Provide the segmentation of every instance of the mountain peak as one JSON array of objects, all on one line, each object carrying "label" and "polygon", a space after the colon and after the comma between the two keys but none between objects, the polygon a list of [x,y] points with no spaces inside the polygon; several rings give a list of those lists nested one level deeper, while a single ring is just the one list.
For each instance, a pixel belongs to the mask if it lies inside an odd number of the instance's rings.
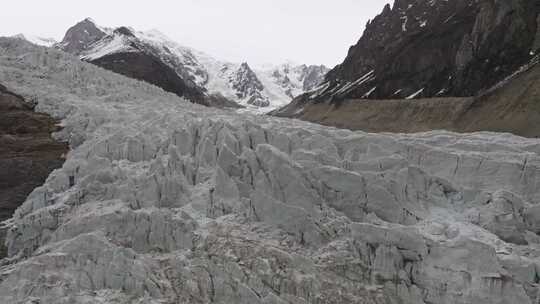
[{"label": "mountain peak", "polygon": [[89,47],[88,46],[106,36],[106,32],[102,28],[98,27],[94,21],[90,18],[86,18],[75,25],[68,30],[66,34],[61,43],[63,50],[69,53],[75,54],[79,53],[83,50]]},{"label": "mountain peak", "polygon": [[242,62],[240,66],[240,69],[243,70],[250,70],[251,72],[251,68],[247,62]]},{"label": "mountain peak", "polygon": [[87,23],[91,23],[95,25],[97,25],[97,24],[92,18],[88,17],[86,18],[80,22]]}]

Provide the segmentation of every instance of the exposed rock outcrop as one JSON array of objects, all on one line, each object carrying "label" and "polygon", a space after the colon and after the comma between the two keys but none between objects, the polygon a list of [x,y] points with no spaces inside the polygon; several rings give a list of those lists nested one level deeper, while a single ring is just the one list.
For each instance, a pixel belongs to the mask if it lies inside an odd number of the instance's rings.
[{"label": "exposed rock outcrop", "polygon": [[[51,133],[58,130],[57,121],[45,114],[34,112],[34,105],[27,102],[20,96],[11,92],[7,88],[0,84],[0,221],[4,221],[10,218],[14,212],[26,199],[29,194],[37,187],[42,185],[50,173],[61,166],[68,149],[67,143],[59,142],[51,137]],[[6,256],[3,246],[5,229],[0,229],[0,239],[2,243],[0,250],[0,257]]]}]

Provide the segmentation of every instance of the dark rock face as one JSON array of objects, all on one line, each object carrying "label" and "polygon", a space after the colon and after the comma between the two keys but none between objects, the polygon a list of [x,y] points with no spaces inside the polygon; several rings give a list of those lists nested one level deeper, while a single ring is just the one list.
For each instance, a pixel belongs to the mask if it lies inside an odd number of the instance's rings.
[{"label": "dark rock face", "polygon": [[191,100],[196,100],[198,103],[209,106],[210,102],[200,90],[194,86],[189,86],[189,84],[177,75],[173,69],[166,65],[155,57],[143,52],[122,52],[105,56],[92,61],[92,63],[108,70],[136,79],[146,81],[174,94],[185,97]]},{"label": "dark rock face", "polygon": [[257,76],[249,66],[247,63],[242,63],[238,70],[229,78],[233,88],[237,91],[237,98],[243,99],[249,96],[248,104],[254,105],[260,107],[265,107],[270,104],[269,100],[262,95],[262,91],[264,90],[264,86],[260,81]]},{"label": "dark rock face", "polygon": [[97,41],[106,36],[106,33],[97,27],[96,25],[91,19],[87,18],[69,29],[66,34],[59,46],[62,50],[72,54],[78,54],[84,50]]},{"label": "dark rock face", "polygon": [[[37,187],[43,184],[50,172],[62,166],[64,159],[64,155],[68,150],[68,145],[54,140],[50,134],[56,130],[57,122],[47,115],[34,112],[32,105],[26,103],[22,97],[8,91],[4,86],[0,85],[0,222],[10,218],[17,207],[24,202],[27,196]],[[0,258],[6,256],[3,247],[4,232],[0,231]]]},{"label": "dark rock face", "polygon": [[540,14],[539,14],[536,21],[537,25],[537,29],[535,38],[533,46],[533,49],[537,50],[540,49]]},{"label": "dark rock face", "polygon": [[539,47],[538,28],[539,1],[527,0],[396,0],[392,8],[387,4],[382,13],[367,24],[365,32],[357,44],[350,49],[344,62],[329,72],[326,78],[327,87],[312,98],[317,100],[363,98],[376,99],[451,96],[473,96],[494,85],[515,71],[530,60]]}]

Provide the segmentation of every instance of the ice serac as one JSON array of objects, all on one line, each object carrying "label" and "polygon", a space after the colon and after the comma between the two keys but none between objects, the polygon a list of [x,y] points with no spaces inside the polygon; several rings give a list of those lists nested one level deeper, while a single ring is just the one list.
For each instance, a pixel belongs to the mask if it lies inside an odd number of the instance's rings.
[{"label": "ice serac", "polygon": [[439,0],[396,0],[392,6],[386,5],[382,13],[367,23],[364,33],[356,45],[351,47],[344,62],[332,70],[327,76],[328,87],[315,98],[320,101],[331,99],[339,100],[364,98],[375,99],[412,98],[447,96],[460,97],[476,95],[489,88],[513,73],[530,60],[538,50],[538,16],[540,9],[537,1],[523,0],[500,1],[496,0],[457,0],[453,1]]},{"label": "ice serac", "polygon": [[382,304],[401,303],[528,304],[539,303],[540,251],[540,140],[495,133],[459,134],[441,131],[413,134],[372,134],[331,128],[299,121],[237,113],[195,105],[153,86],[92,66],[64,53],[40,48],[16,39],[0,38],[0,82],[23,96],[36,95],[39,101],[37,109],[62,120],[64,129],[55,136],[69,141],[72,148],[63,167],[51,173],[44,185],[35,189],[10,221],[7,242],[9,257],[0,261],[0,302],[5,303],[224,303],[359,303]]}]

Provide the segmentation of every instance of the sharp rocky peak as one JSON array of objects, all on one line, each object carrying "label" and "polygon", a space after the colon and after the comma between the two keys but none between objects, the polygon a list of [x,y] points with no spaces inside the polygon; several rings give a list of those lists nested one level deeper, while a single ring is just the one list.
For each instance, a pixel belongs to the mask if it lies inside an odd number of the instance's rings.
[{"label": "sharp rocky peak", "polygon": [[263,96],[262,92],[265,88],[255,72],[250,67],[247,62],[243,62],[239,67],[229,78],[232,87],[236,92],[237,97],[242,100],[247,99],[247,104],[254,105],[260,107],[267,107],[270,103],[267,97]]},{"label": "sharp rocky peak", "polygon": [[92,44],[106,36],[107,34],[103,29],[96,25],[96,23],[91,18],[86,18],[75,25],[68,30],[62,41],[60,45],[62,50],[74,54],[78,54],[89,47]]}]

